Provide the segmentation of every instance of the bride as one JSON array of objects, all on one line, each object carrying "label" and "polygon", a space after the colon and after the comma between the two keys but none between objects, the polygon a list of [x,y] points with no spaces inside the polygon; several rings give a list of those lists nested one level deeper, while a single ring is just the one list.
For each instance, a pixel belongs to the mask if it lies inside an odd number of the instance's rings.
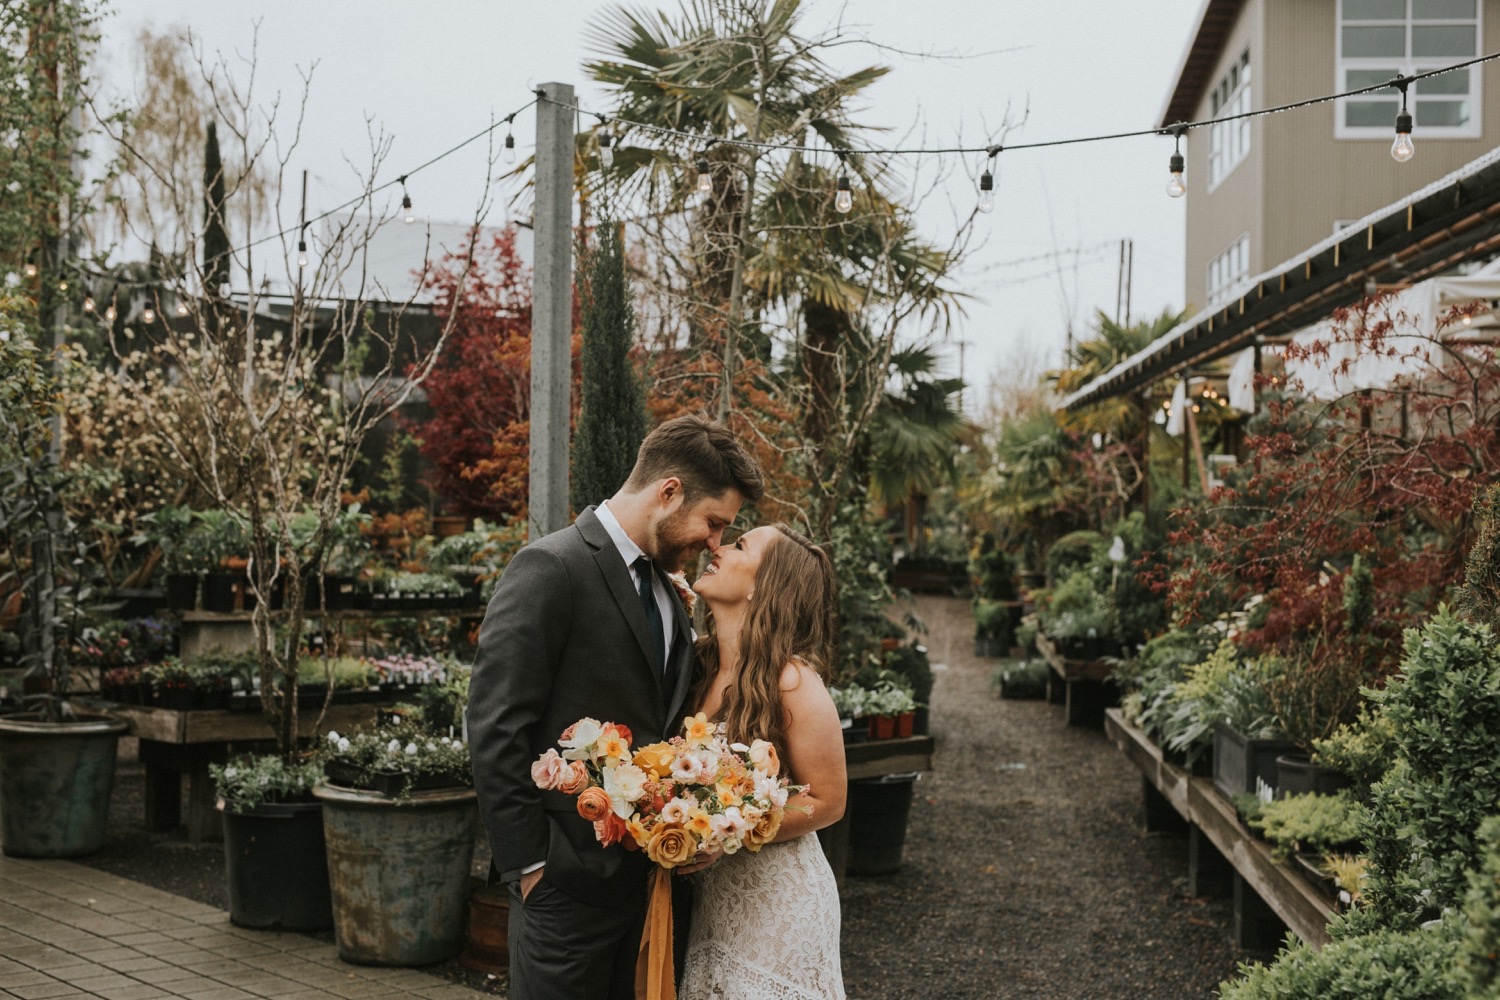
[{"label": "bride", "polygon": [[809,790],[790,799],[776,840],[756,853],[742,852],[722,858],[693,875],[695,894],[681,989],[682,1000],[843,1000],[839,953],[840,906],[835,880],[814,832],[840,820],[845,809],[846,773],[840,721],[819,673],[830,665],[835,587],[832,566],[824,550],[779,523],[750,530],[732,545],[720,547],[694,588],[712,611],[713,629],[699,644],[690,704],[726,726],[729,739],[744,743],[765,738],[782,754],[783,773]]}]

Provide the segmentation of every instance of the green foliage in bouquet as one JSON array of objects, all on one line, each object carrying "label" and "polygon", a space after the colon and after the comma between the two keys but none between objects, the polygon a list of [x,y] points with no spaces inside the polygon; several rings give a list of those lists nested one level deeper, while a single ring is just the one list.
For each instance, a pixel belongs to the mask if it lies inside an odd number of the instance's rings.
[{"label": "green foliage in bouquet", "polygon": [[1369,819],[1362,836],[1371,863],[1367,894],[1373,918],[1382,924],[1405,929],[1463,903],[1468,887],[1468,873],[1483,861],[1478,834],[1485,819],[1500,812],[1500,651],[1488,626],[1465,621],[1444,605],[1422,628],[1406,631],[1401,671],[1383,690],[1367,692],[1389,722],[1393,735],[1394,765],[1373,787]]}]

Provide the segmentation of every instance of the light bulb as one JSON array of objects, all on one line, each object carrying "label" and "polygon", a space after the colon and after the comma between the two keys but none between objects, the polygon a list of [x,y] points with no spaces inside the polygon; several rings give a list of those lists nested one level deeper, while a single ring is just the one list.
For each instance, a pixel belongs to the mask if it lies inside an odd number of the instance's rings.
[{"label": "light bulb", "polygon": [[712,181],[709,162],[706,157],[700,157],[696,162],[697,176],[696,187],[699,192],[707,194],[712,191]]},{"label": "light bulb", "polygon": [[1171,197],[1176,198],[1181,197],[1187,192],[1183,176],[1186,162],[1180,152],[1174,152],[1169,161],[1170,178],[1166,188],[1166,193]]},{"label": "light bulb", "polygon": [[94,313],[96,306],[95,300],[91,297],[86,297],[83,303],[83,310],[87,313]]},{"label": "light bulb", "polygon": [[[605,168],[611,167],[614,160],[613,138],[610,132],[604,130],[599,137],[599,157],[601,165]],[[700,189],[703,183],[700,178]]]},{"label": "light bulb", "polygon": [[516,161],[516,153],[514,135],[508,132],[505,138],[503,146],[503,160],[508,164],[514,164]]},{"label": "light bulb", "polygon": [[117,316],[117,309],[113,305],[107,307],[103,315],[106,321],[113,323]]},{"label": "light bulb", "polygon": [[27,278],[33,278],[37,276],[38,272],[38,268],[35,262],[28,260],[24,266],[24,272]]},{"label": "light bulb", "polygon": [[154,322],[156,317],[155,310],[150,307],[146,307],[142,312],[141,316],[143,323],[149,325]]},{"label": "light bulb", "polygon": [[178,316],[186,316],[189,312],[189,308],[185,302],[179,302],[175,309]]},{"label": "light bulb", "polygon": [[414,222],[415,218],[412,208],[412,203],[409,194],[403,193],[402,206],[404,213],[404,223],[410,224]]},{"label": "light bulb", "polygon": [[981,175],[979,183],[978,210],[987,214],[993,212],[994,206],[993,175],[987,168]]},{"label": "light bulb", "polygon": [[852,210],[853,205],[852,192],[848,175],[840,175],[837,184],[837,190],[834,205],[835,209],[840,213],[846,214]]},{"label": "light bulb", "polygon": [[298,268],[305,268],[308,262],[306,241],[303,239],[299,239],[298,248]]},{"label": "light bulb", "polygon": [[1391,155],[1398,162],[1408,162],[1414,155],[1415,151],[1411,136],[1413,121],[1411,114],[1405,108],[1405,88],[1402,87],[1403,105],[1396,118],[1395,127],[1396,136],[1391,147]]},{"label": "light bulb", "polygon": [[68,288],[68,282],[65,280],[63,280],[58,282],[58,291],[66,292]]},{"label": "light bulb", "polygon": [[1410,133],[1398,133],[1391,147],[1391,155],[1398,162],[1407,162],[1413,158],[1415,151],[1413,142]]}]

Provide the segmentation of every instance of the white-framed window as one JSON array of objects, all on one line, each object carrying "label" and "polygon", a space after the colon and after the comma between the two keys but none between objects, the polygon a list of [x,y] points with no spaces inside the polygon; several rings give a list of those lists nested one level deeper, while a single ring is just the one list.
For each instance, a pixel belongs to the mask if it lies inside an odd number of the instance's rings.
[{"label": "white-framed window", "polygon": [[1208,264],[1207,300],[1210,307],[1218,306],[1228,300],[1237,286],[1249,276],[1249,252],[1250,246],[1249,233],[1242,235]]},{"label": "white-framed window", "polygon": [[[1482,30],[1481,0],[1339,0],[1336,88],[1341,92],[1377,84],[1400,74],[1408,75],[1449,65],[1479,56]],[[1408,107],[1420,135],[1441,138],[1472,138],[1481,135],[1481,66],[1473,66],[1417,82],[1409,86]],[[1335,133],[1337,138],[1392,138],[1395,119],[1400,107],[1400,91],[1388,88],[1338,102]]]},{"label": "white-framed window", "polygon": [[[1210,131],[1208,170],[1208,189],[1212,190],[1246,157],[1250,144],[1250,118],[1212,124]],[[1222,77],[1211,94],[1212,117],[1216,118],[1246,113],[1251,110],[1251,70],[1248,48]]]}]

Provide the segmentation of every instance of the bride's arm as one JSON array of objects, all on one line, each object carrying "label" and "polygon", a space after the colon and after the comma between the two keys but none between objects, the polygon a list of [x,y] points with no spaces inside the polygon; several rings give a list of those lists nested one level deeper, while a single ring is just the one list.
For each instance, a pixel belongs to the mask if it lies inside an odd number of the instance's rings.
[{"label": "bride's arm", "polygon": [[822,681],[812,669],[793,662],[784,669],[781,680],[781,693],[786,726],[786,747],[780,748],[785,758],[784,769],[797,783],[809,785],[809,791],[795,796],[788,801],[784,820],[775,841],[786,841],[836,823],[844,814],[847,789],[846,767],[841,726],[833,701]]}]

